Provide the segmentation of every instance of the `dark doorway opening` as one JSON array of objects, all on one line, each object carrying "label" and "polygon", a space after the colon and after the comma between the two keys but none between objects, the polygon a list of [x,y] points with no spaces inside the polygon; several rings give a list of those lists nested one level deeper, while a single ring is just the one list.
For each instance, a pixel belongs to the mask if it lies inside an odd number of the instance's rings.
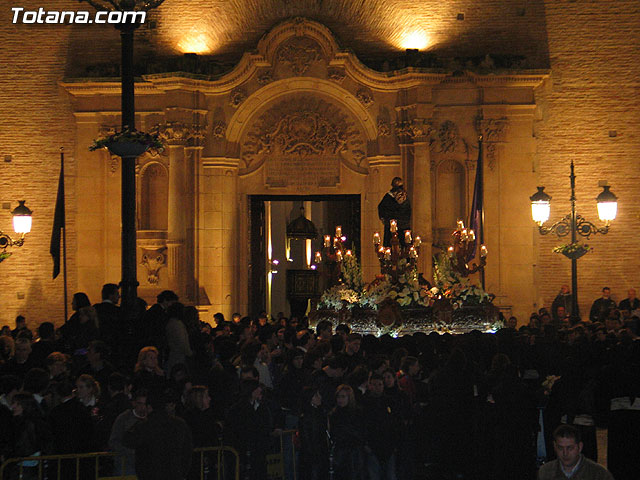
[{"label": "dark doorway opening", "polygon": [[311,261],[313,261],[313,253],[322,249],[324,235],[334,235],[336,226],[340,225],[344,234],[347,238],[347,245],[355,250],[359,259],[361,250],[361,195],[250,195],[250,236],[249,297],[249,314],[253,319],[270,305],[268,277],[269,270],[274,268],[269,261],[269,232],[271,232],[271,259],[278,259],[278,273],[272,276],[272,282],[277,288],[271,290],[274,303],[274,307],[271,313],[274,318],[279,311],[284,311],[285,300],[283,299],[284,291],[282,287],[286,274],[286,269],[296,261],[307,265],[309,259],[287,259],[283,253],[286,237],[283,226],[300,214],[300,206],[308,205],[310,212],[305,209],[305,215],[312,220],[318,230],[318,237],[311,241]]}]

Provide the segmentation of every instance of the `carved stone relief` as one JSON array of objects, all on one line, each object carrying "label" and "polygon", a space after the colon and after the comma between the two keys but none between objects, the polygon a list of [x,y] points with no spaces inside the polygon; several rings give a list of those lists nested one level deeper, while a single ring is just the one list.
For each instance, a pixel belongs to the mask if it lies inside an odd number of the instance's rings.
[{"label": "carved stone relief", "polygon": [[265,85],[273,81],[273,74],[272,70],[268,70],[258,76],[257,80],[259,84],[264,86]]},{"label": "carved stone relief", "polygon": [[356,98],[367,108],[371,107],[373,105],[374,101],[372,92],[368,89],[364,88],[362,88],[358,90],[356,94]]},{"label": "carved stone relief", "polygon": [[391,133],[391,127],[387,121],[381,118],[379,118],[377,124],[377,129],[378,137],[385,137],[390,135]]},{"label": "carved stone relief", "polygon": [[342,83],[346,76],[344,70],[340,68],[329,68],[328,71],[328,78],[333,81],[338,83]]},{"label": "carved stone relief", "polygon": [[203,126],[199,124],[189,124],[181,122],[164,122],[166,123],[156,125],[153,130],[160,138],[163,142],[169,145],[176,145],[195,146],[201,144],[205,137],[205,130]]},{"label": "carved stone relief", "polygon": [[483,135],[483,144],[485,156],[489,169],[493,171],[495,168],[497,160],[497,145],[506,141],[508,125],[508,119],[504,118],[494,119],[490,118],[488,119],[478,118],[476,127],[479,134]]},{"label": "carved stone relief", "polygon": [[300,76],[305,74],[313,62],[322,60],[322,51],[320,46],[313,40],[307,37],[295,37],[280,47],[276,55],[276,61],[285,65],[290,68],[294,75]]},{"label": "carved stone relief", "polygon": [[163,247],[153,250],[142,248],[142,258],[141,265],[145,266],[147,271],[147,282],[152,285],[157,285],[159,281],[159,273],[160,269],[167,266],[166,247]]},{"label": "carved stone relief", "polygon": [[248,97],[243,89],[236,89],[231,92],[230,101],[230,105],[235,108],[239,107],[239,105]]},{"label": "carved stone relief", "polygon": [[224,138],[225,136],[227,126],[225,122],[221,120],[220,120],[213,123],[212,128],[212,136],[215,138]]},{"label": "carved stone relief", "polygon": [[266,162],[266,184],[274,186],[300,186],[300,182],[307,186],[328,186],[337,184],[339,180],[340,162],[344,161],[353,168],[361,171],[365,169],[366,144],[362,133],[347,114],[338,107],[322,99],[306,94],[299,94],[283,100],[269,109],[258,118],[245,136],[241,146],[241,157],[246,171],[253,171]]},{"label": "carved stone relief", "polygon": [[449,153],[454,152],[460,140],[458,128],[454,122],[447,120],[441,124],[438,130],[439,148],[440,153]]}]

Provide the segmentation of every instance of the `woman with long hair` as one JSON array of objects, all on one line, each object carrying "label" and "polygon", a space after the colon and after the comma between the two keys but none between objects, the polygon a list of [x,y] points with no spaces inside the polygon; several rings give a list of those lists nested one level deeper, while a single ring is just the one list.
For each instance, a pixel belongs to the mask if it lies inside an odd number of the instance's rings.
[{"label": "woman with long hair", "polygon": [[342,384],[337,387],[335,396],[336,400],[336,405],[329,415],[328,421],[330,438],[330,461],[332,461],[336,480],[362,480],[365,471],[364,464],[365,429],[362,416],[356,404],[355,395],[351,386]]},{"label": "woman with long hair", "polygon": [[[39,406],[32,394],[20,392],[13,397],[11,407],[14,422],[13,429],[16,434],[12,457],[40,456],[49,452],[52,439],[51,431],[47,423],[44,419]],[[21,461],[22,475],[20,478],[27,479],[34,479],[38,478],[38,461]]]},{"label": "woman with long hair", "polygon": [[138,354],[138,358],[134,370],[133,386],[135,391],[139,388],[144,388],[148,391],[150,390],[161,391],[166,385],[166,381],[164,372],[159,365],[159,353],[157,348],[153,346],[146,346],[141,349]]}]

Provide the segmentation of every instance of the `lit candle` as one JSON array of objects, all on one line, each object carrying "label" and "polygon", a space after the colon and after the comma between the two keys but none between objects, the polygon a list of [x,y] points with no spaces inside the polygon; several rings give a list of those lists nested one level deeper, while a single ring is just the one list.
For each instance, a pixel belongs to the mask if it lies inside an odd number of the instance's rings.
[{"label": "lit candle", "polygon": [[336,253],[336,259],[338,262],[342,261],[342,252],[341,250],[337,250]]},{"label": "lit candle", "polygon": [[448,252],[451,257],[454,253],[454,248],[453,246],[449,246],[448,248]]},{"label": "lit candle", "polygon": [[378,249],[378,253],[380,254],[384,254],[385,250],[383,246],[380,246]]},{"label": "lit candle", "polygon": [[345,254],[345,255],[350,257],[352,255],[352,251],[351,250],[347,250]]},{"label": "lit candle", "polygon": [[416,249],[412,246],[409,251],[409,256],[412,258],[417,258],[418,256]]},{"label": "lit candle", "polygon": [[379,232],[375,232],[373,236],[373,241],[374,245],[378,245],[381,243],[381,239],[380,234]]},{"label": "lit candle", "polygon": [[397,222],[395,219],[391,219],[393,220],[390,220],[390,232],[393,233],[397,232]]},{"label": "lit candle", "polygon": [[325,235],[324,238],[324,247],[329,247],[330,245],[331,237],[329,235]]},{"label": "lit candle", "polygon": [[471,241],[475,241],[475,234],[473,230],[469,230],[469,234],[470,238]]},{"label": "lit candle", "polygon": [[321,263],[322,261],[322,256],[320,251],[317,251],[315,254],[315,262],[317,263]]},{"label": "lit candle", "polygon": [[344,236],[341,236],[340,238],[343,243],[346,242],[347,239],[346,236],[342,235]]},{"label": "lit candle", "polygon": [[488,253],[487,249],[485,245],[481,245],[480,250],[480,257],[482,258],[486,257]]},{"label": "lit candle", "polygon": [[410,230],[406,230],[405,233],[405,242],[406,244],[410,244],[412,241],[411,231]]},{"label": "lit candle", "polygon": [[342,235],[342,230],[341,226],[336,226],[336,237],[341,237]]},{"label": "lit candle", "polygon": [[461,235],[461,239],[464,241],[468,240],[468,236],[467,229],[463,229]]},{"label": "lit candle", "polygon": [[389,248],[388,247],[385,251],[384,255],[384,259],[386,260],[390,260],[391,258],[391,249]]},{"label": "lit candle", "polygon": [[420,247],[421,245],[421,237],[416,235],[414,243],[415,247]]},{"label": "lit candle", "polygon": [[457,230],[463,230],[464,228],[464,222],[462,220],[458,220],[457,223]]}]

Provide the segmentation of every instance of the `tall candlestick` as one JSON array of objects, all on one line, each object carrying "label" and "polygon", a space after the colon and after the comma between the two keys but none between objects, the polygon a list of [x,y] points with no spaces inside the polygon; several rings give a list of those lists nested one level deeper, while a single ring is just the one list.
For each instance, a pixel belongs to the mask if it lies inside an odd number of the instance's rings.
[{"label": "tall candlestick", "polygon": [[322,256],[320,251],[317,251],[315,254],[315,262],[317,263],[321,263],[322,261]]},{"label": "tall candlestick", "polygon": [[480,250],[480,257],[483,258],[487,256],[488,254],[487,248],[485,245],[481,245]]},{"label": "tall candlestick", "polygon": [[393,220],[390,220],[390,232],[393,233],[397,232],[397,222],[395,219],[391,219]]},{"label": "tall candlestick", "polygon": [[458,220],[457,223],[457,230],[461,231],[462,230],[464,229],[464,222],[462,220]]},{"label": "tall candlestick", "polygon": [[473,230],[469,230],[470,239],[471,241],[475,241],[475,234]]},{"label": "tall candlestick", "polygon": [[343,251],[339,250],[337,251],[336,252],[336,259],[338,262],[342,261],[342,252]]},{"label": "tall candlestick", "polygon": [[336,226],[336,237],[342,237],[342,227],[340,226]]},{"label": "tall candlestick", "polygon": [[389,248],[388,247],[385,251],[384,255],[384,259],[387,260],[391,260],[391,249]]},{"label": "tall candlestick", "polygon": [[381,239],[380,234],[379,232],[375,232],[373,237],[373,241],[374,245],[378,245],[381,243]]},{"label": "tall candlestick", "polygon": [[416,236],[415,238],[414,245],[416,247],[420,247],[422,242],[420,236]]},{"label": "tall candlestick", "polygon": [[405,233],[405,242],[406,244],[410,244],[412,241],[411,231],[410,230],[406,230]]},{"label": "tall candlestick", "polygon": [[324,238],[324,247],[330,247],[331,243],[331,237],[329,235],[325,235]]},{"label": "tall candlestick", "polygon": [[418,256],[417,252],[414,246],[411,246],[409,252],[409,256],[412,258],[417,258]]}]

